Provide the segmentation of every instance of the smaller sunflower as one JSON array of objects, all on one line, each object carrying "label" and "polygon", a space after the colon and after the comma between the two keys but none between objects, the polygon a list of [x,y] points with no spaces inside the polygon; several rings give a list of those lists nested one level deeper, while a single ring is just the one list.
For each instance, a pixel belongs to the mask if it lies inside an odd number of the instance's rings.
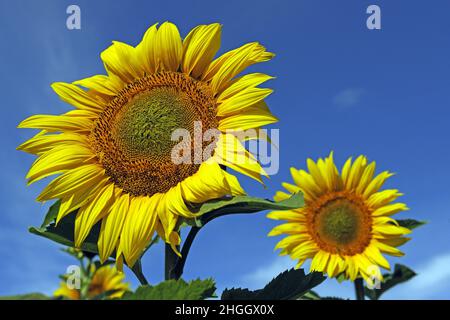
[{"label": "smaller sunflower", "polygon": [[[95,267],[92,263],[91,267],[92,277],[87,285],[86,299],[93,299],[105,293],[108,299],[114,299],[121,298],[125,292],[129,291],[129,284],[124,282],[123,281],[125,277],[124,273],[117,271],[115,267],[108,265],[103,266],[95,270]],[[60,287],[54,292],[54,296],[72,300],[78,300],[82,299],[81,289],[69,288],[66,281],[60,282]]]},{"label": "smaller sunflower", "polygon": [[[397,247],[410,240],[403,235],[409,234],[410,230],[400,226],[391,216],[397,213],[408,209],[404,203],[391,203],[402,195],[397,189],[379,190],[392,173],[385,171],[375,176],[375,162],[369,163],[367,158],[361,155],[353,163],[350,157],[344,165],[340,174],[336,167],[332,152],[329,157],[315,162],[310,159],[306,160],[309,172],[290,168],[295,184],[283,183],[283,187],[290,193],[302,192],[305,199],[305,207],[288,211],[274,211],[268,214],[269,218],[276,220],[285,220],[286,223],[274,227],[268,236],[288,235],[276,245],[275,249],[281,249],[280,255],[289,255],[293,259],[298,261],[297,269],[308,259],[312,259],[310,270],[327,273],[329,277],[343,276],[353,281],[362,276],[369,284],[374,280],[374,276],[381,278],[380,267],[390,270],[390,266],[382,253],[394,256],[404,255]],[[274,197],[277,202],[289,197],[288,193],[278,191]]]}]

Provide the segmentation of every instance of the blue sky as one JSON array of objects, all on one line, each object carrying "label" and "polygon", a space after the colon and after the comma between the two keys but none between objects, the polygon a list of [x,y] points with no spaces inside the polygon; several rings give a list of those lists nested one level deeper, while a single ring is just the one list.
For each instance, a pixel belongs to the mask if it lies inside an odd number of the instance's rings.
[{"label": "blue sky", "polygon": [[[282,182],[290,180],[289,167],[305,167],[306,157],[323,157],[333,150],[340,166],[347,157],[363,153],[377,162],[379,170],[390,170],[397,173],[387,186],[400,189],[411,210],[401,216],[427,220],[429,224],[413,233],[413,240],[404,247],[405,258],[389,260],[406,264],[421,273],[415,280],[386,294],[386,298],[450,299],[450,253],[449,240],[450,174],[449,109],[450,40],[450,2],[442,0],[429,1],[265,1],[40,1],[5,1],[0,2],[0,54],[2,69],[0,76],[3,115],[0,119],[1,154],[0,193],[2,208],[0,215],[0,295],[38,291],[49,293],[57,287],[57,275],[64,272],[73,259],[58,251],[59,246],[27,233],[27,226],[39,225],[47,209],[34,200],[44,183],[26,187],[25,176],[33,157],[15,150],[16,146],[34,133],[16,129],[16,125],[27,116],[38,113],[61,113],[69,109],[51,90],[50,83],[56,81],[71,81],[104,72],[99,55],[114,39],[136,45],[147,28],[154,23],[169,20],[177,24],[182,35],[198,24],[217,22],[223,23],[222,52],[250,41],[259,41],[278,56],[272,61],[251,68],[277,77],[270,84],[276,91],[267,101],[281,121],[273,127],[280,129],[280,172],[266,182],[267,188],[245,178],[241,179],[242,185],[252,195],[271,198]],[[192,248],[185,272],[185,279],[213,276],[217,281],[220,292],[226,286],[260,287],[279,272],[294,265],[292,261],[277,257],[273,249],[277,239],[265,237],[275,223],[260,215],[227,217],[215,221],[202,230]],[[163,274],[162,246],[157,246],[144,257],[144,267],[150,282],[160,282]],[[70,31],[66,27],[66,8],[70,3],[81,6],[82,29]],[[382,30],[366,29],[366,7],[378,3],[382,12]],[[339,285],[332,279],[318,287],[319,293],[352,296],[353,290],[349,284]]]}]

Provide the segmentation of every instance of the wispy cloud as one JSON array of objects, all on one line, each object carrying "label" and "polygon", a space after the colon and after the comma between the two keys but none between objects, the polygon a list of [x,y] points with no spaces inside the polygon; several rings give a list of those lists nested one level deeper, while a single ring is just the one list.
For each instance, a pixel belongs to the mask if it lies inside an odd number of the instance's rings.
[{"label": "wispy cloud", "polygon": [[[252,289],[258,289],[263,287],[270,281],[279,274],[284,271],[292,268],[295,266],[295,262],[288,257],[277,257],[270,264],[263,266],[248,274],[244,275],[239,284]],[[322,296],[326,297],[333,296],[345,298],[353,298],[353,288],[350,282],[339,284],[335,279],[331,279],[324,282],[315,289]],[[309,272],[309,263],[305,263],[303,267],[306,273]]]},{"label": "wispy cloud", "polygon": [[396,299],[450,299],[450,252],[435,256],[427,263],[426,263],[414,269],[418,275],[408,282],[393,289],[384,295],[383,298]]},{"label": "wispy cloud", "polygon": [[279,274],[284,271],[291,268],[295,265],[291,259],[287,257],[277,257],[270,265],[264,266],[260,268],[249,274],[244,275],[242,278],[242,285],[254,289],[258,289],[263,287],[270,281]]},{"label": "wispy cloud", "polygon": [[[419,274],[408,282],[398,286],[385,293],[382,297],[384,299],[450,299],[450,253],[444,253],[433,258],[427,263],[417,267],[411,266]],[[240,283],[247,287],[254,289],[261,288],[280,273],[295,266],[293,261],[286,257],[277,257],[272,263],[261,267],[243,277]],[[352,283],[348,281],[339,283],[333,279],[329,279],[314,289],[322,296],[335,296],[352,299],[354,298]],[[309,265],[305,265],[305,270],[309,269]]]},{"label": "wispy cloud", "polygon": [[333,97],[333,104],[340,108],[347,109],[347,108],[351,108],[356,106],[360,103],[362,98],[365,94],[366,90],[359,88],[348,88],[344,90],[343,90],[337,94]]}]

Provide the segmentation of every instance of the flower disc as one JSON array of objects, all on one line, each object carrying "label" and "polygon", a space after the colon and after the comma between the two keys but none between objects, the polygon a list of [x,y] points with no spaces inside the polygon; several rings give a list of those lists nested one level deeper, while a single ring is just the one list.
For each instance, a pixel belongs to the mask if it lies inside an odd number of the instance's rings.
[{"label": "flower disc", "polygon": [[145,77],[126,87],[115,99],[110,102],[95,124],[90,139],[99,160],[112,180],[127,192],[136,195],[151,195],[165,192],[196,172],[200,165],[194,163],[194,156],[192,152],[190,163],[175,164],[172,158],[172,148],[179,142],[172,139],[172,133],[177,129],[185,129],[190,133],[191,142],[190,150],[194,150],[193,142],[194,138],[194,123],[197,121],[202,124],[202,131],[218,127],[215,115],[215,105],[210,89],[200,82],[180,73],[164,72]]}]

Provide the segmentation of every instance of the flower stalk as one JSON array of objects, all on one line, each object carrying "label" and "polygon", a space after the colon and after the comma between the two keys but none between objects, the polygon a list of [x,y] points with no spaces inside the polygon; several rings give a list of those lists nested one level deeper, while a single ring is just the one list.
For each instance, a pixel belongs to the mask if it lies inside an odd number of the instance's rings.
[{"label": "flower stalk", "polygon": [[355,278],[354,284],[355,288],[356,300],[365,300],[364,289],[363,279],[361,278],[357,278],[356,280]]}]

